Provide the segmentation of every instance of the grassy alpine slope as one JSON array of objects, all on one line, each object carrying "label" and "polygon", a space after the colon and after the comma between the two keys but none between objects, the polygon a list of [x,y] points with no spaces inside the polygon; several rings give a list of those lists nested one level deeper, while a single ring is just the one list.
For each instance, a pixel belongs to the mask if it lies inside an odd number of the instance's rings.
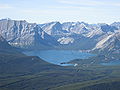
[{"label": "grassy alpine slope", "polygon": [[[119,71],[120,66],[106,66],[108,67],[102,66],[98,66],[80,67],[73,68],[71,67],[61,67],[55,66],[55,68],[50,67],[48,67],[52,69],[49,69],[47,68],[39,70],[35,72],[34,72],[29,71],[32,69],[27,69],[27,71],[26,73],[24,69],[23,71],[25,72],[21,72],[15,71],[14,73],[0,74],[0,90],[90,90],[91,87],[92,89],[91,90],[98,90],[93,87],[97,88],[96,87],[100,88],[107,87],[112,88],[109,90],[119,90],[117,89],[112,89],[113,87],[120,88],[113,85],[119,85],[120,79],[120,69]],[[39,68],[41,68],[40,65]],[[43,65],[42,67],[44,67]],[[104,90],[103,88],[102,90]]]}]

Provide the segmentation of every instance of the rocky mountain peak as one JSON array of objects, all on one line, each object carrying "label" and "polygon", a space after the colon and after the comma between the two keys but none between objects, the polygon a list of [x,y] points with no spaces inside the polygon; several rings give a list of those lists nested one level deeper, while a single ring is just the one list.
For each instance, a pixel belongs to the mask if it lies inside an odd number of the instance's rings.
[{"label": "rocky mountain peak", "polygon": [[[8,20],[4,19],[6,20],[0,20],[0,32],[3,37],[12,45],[17,47],[34,48],[38,48],[38,47],[42,48],[49,47],[47,46],[52,45],[52,42],[51,41],[47,42],[45,40],[52,38],[50,35],[45,35],[48,34],[44,32],[38,24],[34,23],[29,23],[25,21]],[[54,39],[53,41],[55,41]]]}]

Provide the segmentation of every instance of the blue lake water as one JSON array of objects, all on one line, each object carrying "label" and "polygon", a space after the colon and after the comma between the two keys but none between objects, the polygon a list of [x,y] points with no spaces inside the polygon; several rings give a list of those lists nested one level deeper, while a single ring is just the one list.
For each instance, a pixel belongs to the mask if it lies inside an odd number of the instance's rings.
[{"label": "blue lake water", "polygon": [[114,60],[116,61],[112,61],[108,63],[102,63],[102,65],[109,66],[111,66],[120,65],[120,60]]},{"label": "blue lake water", "polygon": [[39,51],[27,51],[23,53],[29,56],[38,56],[42,59],[46,61],[51,63],[60,65],[60,63],[65,62],[67,62],[74,59],[84,59],[88,58],[92,56],[94,56],[94,54],[87,53],[78,51],[64,50],[43,50]]}]

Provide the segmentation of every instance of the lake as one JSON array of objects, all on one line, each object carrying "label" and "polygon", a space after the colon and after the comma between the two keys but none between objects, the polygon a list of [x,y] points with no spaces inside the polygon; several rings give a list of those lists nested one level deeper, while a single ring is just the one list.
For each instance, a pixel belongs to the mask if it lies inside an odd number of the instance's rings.
[{"label": "lake", "polygon": [[102,65],[109,66],[111,66],[120,65],[120,60],[113,60],[115,61],[111,61],[107,63],[102,63]]},{"label": "lake", "polygon": [[42,59],[46,61],[51,63],[60,65],[60,63],[65,62],[67,62],[74,59],[84,59],[88,58],[92,56],[94,56],[94,54],[77,51],[67,50],[41,50],[39,51],[30,51],[22,52],[25,54],[29,56],[38,56]]}]

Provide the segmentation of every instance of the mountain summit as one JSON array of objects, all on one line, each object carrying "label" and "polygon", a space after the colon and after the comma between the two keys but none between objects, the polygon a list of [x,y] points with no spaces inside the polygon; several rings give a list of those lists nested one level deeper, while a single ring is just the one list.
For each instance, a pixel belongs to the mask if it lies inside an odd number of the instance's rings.
[{"label": "mountain summit", "polygon": [[28,48],[43,48],[52,47],[57,44],[57,41],[49,35],[42,30],[40,26],[35,23],[29,23],[25,21],[20,21],[4,19],[2,20],[0,20],[0,28],[1,26],[0,31],[2,36],[12,45],[17,47]]},{"label": "mountain summit", "polygon": [[[6,39],[8,43],[14,46],[23,48],[34,49],[62,49],[81,50],[91,50],[95,49],[106,48],[107,41],[116,40],[111,38],[114,38],[114,34],[116,35],[117,32],[120,32],[120,26],[119,22],[116,22],[110,25],[106,24],[90,24],[82,22],[67,22],[63,23],[57,22],[53,22],[41,24],[31,23],[26,22],[28,21],[22,20],[19,21],[15,20],[7,19],[4,19],[0,20],[0,32],[2,36]],[[112,42],[110,43],[115,43],[116,42]],[[108,44],[110,45],[112,44]]]}]

